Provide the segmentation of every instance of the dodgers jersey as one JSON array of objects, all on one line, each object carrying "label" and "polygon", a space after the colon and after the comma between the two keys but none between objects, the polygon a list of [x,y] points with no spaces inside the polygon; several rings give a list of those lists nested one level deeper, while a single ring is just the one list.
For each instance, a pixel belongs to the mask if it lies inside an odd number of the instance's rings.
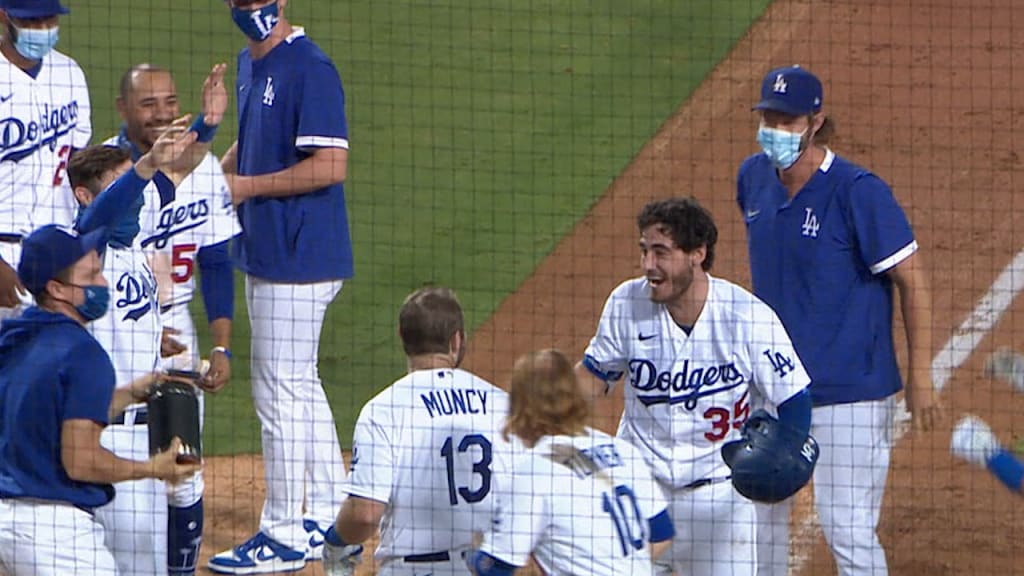
[{"label": "dodgers jersey", "polygon": [[42,59],[40,69],[35,79],[0,55],[0,234],[27,234],[40,226],[51,223],[72,226],[77,205],[64,172],[71,150],[86,147],[91,137],[90,102],[85,76],[76,62],[60,52],[51,51]]},{"label": "dodgers jersey", "polygon": [[773,165],[763,153],[748,158],[738,170],[737,200],[745,219],[754,293],[775,309],[787,329],[813,381],[810,390],[815,406],[886,398],[902,388],[892,332],[893,318],[892,280],[885,273],[914,253],[918,247],[907,219],[886,183],[870,172],[828,151],[820,168],[791,200]]},{"label": "dodgers jersey", "polygon": [[[153,274],[158,278],[159,302],[162,307],[187,303],[192,299],[196,288],[194,274],[198,265],[196,260],[199,249],[226,241],[237,235],[240,229],[231,200],[231,195],[220,164],[215,155],[208,153],[203,160],[174,190],[173,196],[160,193],[155,183],[150,180],[144,191],[145,205],[140,215],[140,233],[136,240],[138,246],[152,253]],[[119,146],[123,144],[117,136],[106,140],[105,145]]]},{"label": "dodgers jersey", "polygon": [[532,554],[545,574],[552,576],[586,574],[595,576],[650,575],[653,571],[648,542],[651,536],[650,520],[663,513],[669,527],[665,498],[640,453],[627,442],[594,430],[588,430],[584,436],[549,436],[541,438],[531,451],[515,460],[512,475],[497,478],[499,509],[490,531],[485,533],[481,550],[509,564],[524,567]]},{"label": "dodgers jersey", "polygon": [[[237,81],[239,130],[237,145],[238,173],[242,175],[261,175],[284,170],[310,157],[317,148],[349,148],[344,92],[338,71],[330,60],[305,34],[302,28],[296,27],[291,35],[263,57],[253,61],[247,47],[239,54]],[[243,232],[231,246],[238,266],[246,274],[279,283],[303,283],[352,278],[353,262],[343,184],[337,183],[321,189],[289,197],[248,199],[237,208]]]},{"label": "dodgers jersey", "polygon": [[689,335],[675,323],[666,306],[650,301],[647,278],[631,279],[619,285],[607,299],[597,331],[586,350],[584,364],[594,374],[611,384],[626,375],[625,404],[618,435],[642,449],[657,478],[678,489],[700,479],[728,477],[730,471],[720,455],[720,443],[739,438],[741,426],[749,416],[751,400],[758,408],[764,401],[777,406],[807,386],[810,381],[781,322],[767,305],[741,287],[710,275],[707,300]]},{"label": "dodgers jersey", "polygon": [[511,459],[511,445],[503,440],[501,432],[508,412],[508,397],[506,393],[483,379],[460,369],[417,370],[397,381],[368,402],[361,411],[354,431],[351,470],[344,489],[349,494],[389,504],[380,527],[380,543],[376,552],[378,561],[409,555],[448,551],[470,546],[474,531],[486,529],[493,516],[492,484],[494,476],[504,473]]},{"label": "dodgers jersey", "polygon": [[108,353],[114,366],[117,387],[128,386],[133,380],[155,370],[159,360],[162,329],[159,307],[156,302],[157,286],[145,253],[137,248],[116,248],[108,245],[104,253],[103,274],[109,284],[111,294],[110,307],[104,316],[88,324],[88,330]]}]

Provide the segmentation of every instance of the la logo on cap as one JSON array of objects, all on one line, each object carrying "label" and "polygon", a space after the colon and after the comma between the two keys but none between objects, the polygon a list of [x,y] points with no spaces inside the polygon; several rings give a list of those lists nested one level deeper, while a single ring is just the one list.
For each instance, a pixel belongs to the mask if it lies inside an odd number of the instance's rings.
[{"label": "la logo on cap", "polygon": [[776,93],[785,94],[787,90],[787,84],[782,74],[778,74],[776,77],[773,88],[773,91]]}]

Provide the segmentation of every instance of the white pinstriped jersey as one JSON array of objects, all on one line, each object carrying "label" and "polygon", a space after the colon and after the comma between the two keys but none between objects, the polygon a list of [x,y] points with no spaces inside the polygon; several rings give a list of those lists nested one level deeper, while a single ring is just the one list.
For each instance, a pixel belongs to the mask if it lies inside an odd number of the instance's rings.
[{"label": "white pinstriped jersey", "polygon": [[85,148],[91,138],[90,101],[85,76],[76,62],[64,54],[52,51],[43,58],[39,73],[35,79],[0,55],[0,233],[26,235],[36,228],[51,222],[71,227],[77,206],[66,177],[66,163],[72,148]]},{"label": "white pinstriped jersey", "polygon": [[673,319],[665,306],[650,301],[648,280],[639,277],[620,284],[608,298],[596,333],[586,351],[586,362],[613,382],[626,375],[625,406],[618,434],[641,449],[658,478],[674,487],[682,487],[699,479],[728,477],[730,471],[719,453],[722,442],[739,438],[740,428],[750,414],[750,406],[777,406],[811,383],[781,323],[771,308],[741,287],[709,275],[709,292],[704,306],[689,336]]},{"label": "white pinstriped jersey", "polygon": [[[196,169],[176,187],[174,199],[164,205],[153,181],[148,183],[143,193],[145,204],[140,216],[140,232],[135,244],[151,253],[153,271],[158,281],[160,306],[185,304],[193,298],[196,288],[195,275],[198,265],[196,260],[199,249],[226,241],[237,235],[241,229],[231,201],[231,195],[218,159],[209,152]],[[104,142],[105,145],[118,146],[118,137],[113,137]]]},{"label": "white pinstriped jersey", "polygon": [[379,561],[410,555],[449,551],[470,546],[474,532],[488,527],[493,517],[492,477],[505,473],[512,457],[510,444],[503,440],[501,433],[508,411],[507,393],[471,373],[457,369],[437,369],[412,372],[371,399],[361,410],[354,433],[351,471],[345,486],[346,493],[389,504],[381,525],[381,536],[376,555]]},{"label": "white pinstriped jersey", "polygon": [[653,574],[649,548],[649,520],[667,510],[665,497],[640,452],[629,443],[596,430],[589,430],[585,436],[545,436],[527,453],[514,461],[512,475],[498,477],[498,513],[489,532],[485,532],[481,550],[509,564],[525,566],[531,554],[548,576],[584,574],[596,576],[632,575],[641,576]]},{"label": "white pinstriped jersey", "polygon": [[137,248],[119,248],[107,247],[104,254],[103,274],[109,283],[111,298],[107,314],[101,318],[88,324],[88,329],[108,353],[114,366],[117,386],[127,386],[133,380],[155,369],[159,360],[162,329],[159,307],[156,302],[156,282],[149,265],[147,255]]}]

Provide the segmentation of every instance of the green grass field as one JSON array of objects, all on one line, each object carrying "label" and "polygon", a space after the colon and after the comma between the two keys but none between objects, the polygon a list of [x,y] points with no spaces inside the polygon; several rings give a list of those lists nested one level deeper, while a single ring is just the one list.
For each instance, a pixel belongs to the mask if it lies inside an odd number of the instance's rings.
[{"label": "green grass field", "polygon": [[[356,275],[330,310],[321,345],[321,372],[345,446],[361,404],[405,371],[394,324],[398,305],[409,291],[429,281],[452,286],[460,293],[471,328],[480,325],[588,209],[660,125],[672,114],[768,4],[769,0],[624,0],[446,1],[291,0],[287,12],[335,61],[345,82],[351,146],[348,197],[356,257]],[[130,65],[144,60],[169,67],[175,74],[185,110],[195,110],[202,78],[215,61],[233,62],[244,41],[219,0],[134,1],[124,0],[67,0],[74,13],[63,20],[61,49],[75,57],[86,71],[93,100],[94,142],[114,132],[118,125],[114,104],[119,75]],[[234,338],[234,377],[230,388],[207,402],[207,454],[259,452],[259,427],[252,408],[248,383],[248,324],[239,281]],[[233,117],[219,133],[215,151],[224,151],[233,139]]]}]

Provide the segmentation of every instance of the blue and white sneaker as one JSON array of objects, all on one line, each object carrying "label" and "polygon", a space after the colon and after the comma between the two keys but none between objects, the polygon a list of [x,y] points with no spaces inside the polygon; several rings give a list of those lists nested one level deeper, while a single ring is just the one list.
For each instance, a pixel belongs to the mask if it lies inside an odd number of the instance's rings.
[{"label": "blue and white sneaker", "polygon": [[210,570],[217,573],[241,575],[296,571],[302,569],[306,562],[306,551],[291,549],[271,538],[262,532],[258,533],[240,545],[216,555],[209,560],[207,565]]},{"label": "blue and white sneaker", "polygon": [[320,561],[322,558],[324,539],[326,529],[321,529],[317,522],[311,519],[303,519],[303,529],[307,532],[308,540],[306,558],[307,561]]}]

